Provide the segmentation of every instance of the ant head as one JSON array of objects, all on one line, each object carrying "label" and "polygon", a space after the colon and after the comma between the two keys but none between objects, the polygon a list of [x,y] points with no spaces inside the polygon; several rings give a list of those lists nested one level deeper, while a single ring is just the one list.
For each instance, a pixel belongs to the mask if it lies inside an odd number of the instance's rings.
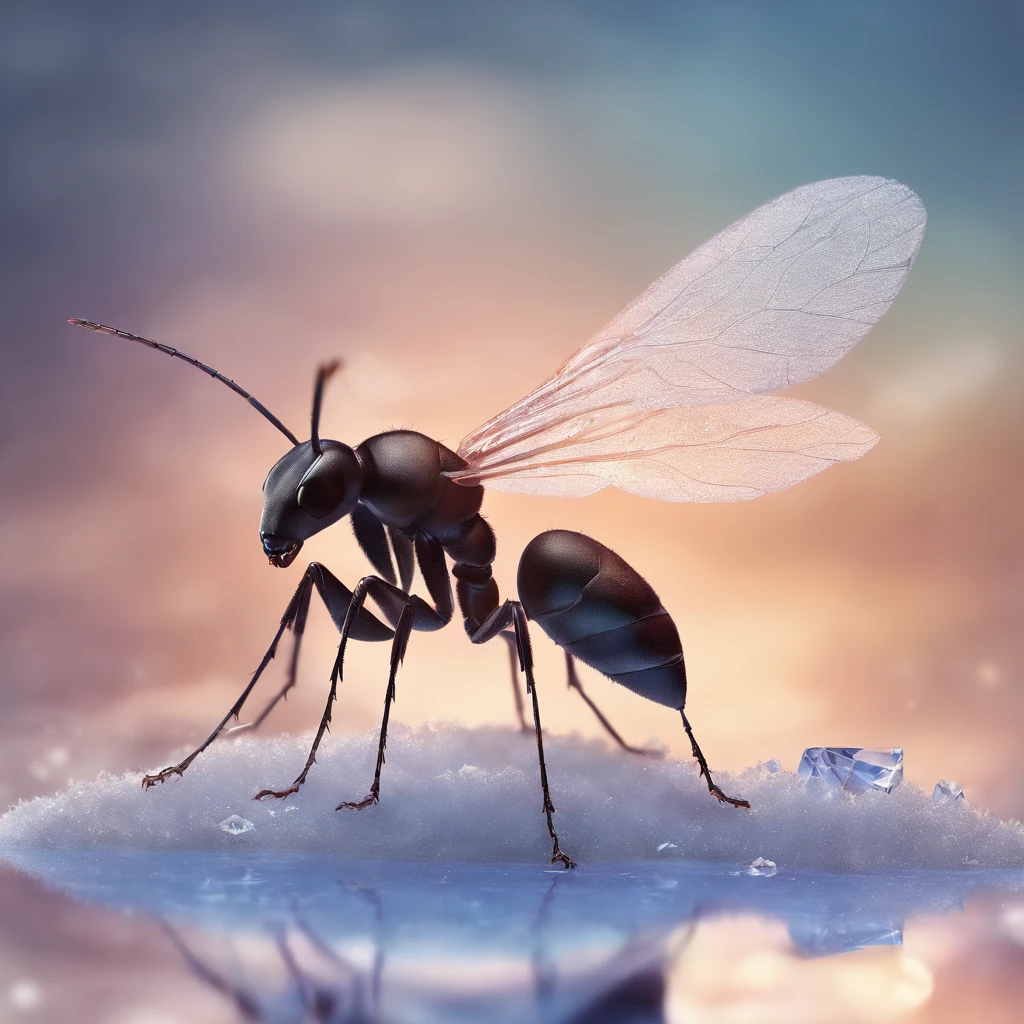
[{"label": "ant head", "polygon": [[335,441],[325,440],[319,443],[319,454],[314,450],[312,441],[298,445],[281,458],[269,472],[263,487],[265,497],[260,526],[260,534],[264,551],[273,566],[285,567],[291,564],[305,540],[352,512],[359,499],[362,483],[362,469],[352,448]]},{"label": "ant head", "polygon": [[337,362],[319,367],[314,393],[311,440],[297,445],[278,461],[268,474],[263,487],[265,498],[260,527],[260,534],[264,552],[275,567],[286,567],[294,561],[304,541],[352,512],[359,500],[363,477],[362,468],[353,450],[340,442],[320,439],[318,429],[321,403],[325,383],[338,367]]}]

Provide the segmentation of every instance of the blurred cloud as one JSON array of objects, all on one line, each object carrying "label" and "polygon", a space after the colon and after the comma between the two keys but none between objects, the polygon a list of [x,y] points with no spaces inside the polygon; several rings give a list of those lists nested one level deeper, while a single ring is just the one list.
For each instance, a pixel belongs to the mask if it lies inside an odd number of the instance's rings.
[{"label": "blurred cloud", "polygon": [[968,400],[976,401],[982,398],[986,390],[997,381],[1006,362],[1002,349],[991,339],[982,337],[975,340],[931,348],[916,357],[913,363],[900,369],[873,390],[867,401],[867,417],[912,425],[920,424],[942,415],[951,407]]},{"label": "blurred cloud", "polygon": [[536,110],[511,83],[484,73],[440,67],[352,77],[340,84],[321,85],[301,94],[278,96],[261,108],[229,139],[223,172],[231,190],[249,191],[257,210],[267,201],[282,203],[292,215],[357,224],[390,224],[407,228],[506,203],[527,201],[530,192],[552,177],[552,167],[545,168]]}]

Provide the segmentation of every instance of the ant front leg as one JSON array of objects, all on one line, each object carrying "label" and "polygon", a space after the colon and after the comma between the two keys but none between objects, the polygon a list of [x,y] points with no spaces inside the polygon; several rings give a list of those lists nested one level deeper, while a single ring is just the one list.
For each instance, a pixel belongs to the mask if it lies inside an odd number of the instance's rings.
[{"label": "ant front leg", "polygon": [[[182,761],[176,765],[168,767],[157,773],[144,776],[142,783],[143,789],[148,789],[158,783],[162,783],[174,774],[181,776],[190,765],[220,734],[233,717],[236,721],[247,699],[264,671],[274,657],[284,631],[300,622],[304,625],[311,595],[312,584],[307,570],[286,609],[274,638],[255,673],[238,698],[205,741]],[[290,678],[288,686],[293,685],[301,636],[301,627],[296,627]]]},{"label": "ant front leg", "polygon": [[488,617],[471,638],[473,643],[484,643],[509,627],[513,627],[520,667],[526,676],[527,695],[531,697],[543,797],[542,808],[545,814],[548,830],[553,843],[551,863],[562,863],[566,869],[576,868],[576,862],[561,851],[558,837],[553,824],[554,807],[550,795],[543,745],[543,738],[538,699],[534,677],[532,649],[527,624],[526,615],[520,602],[507,600]]},{"label": "ant front leg", "polygon": [[[347,611],[353,594],[320,563],[310,563],[286,609],[274,638],[252,678],[232,706],[207,739],[181,762],[152,775],[145,776],[142,781],[143,788],[148,789],[174,775],[181,776],[193,761],[214,742],[232,719],[237,719],[248,698],[265,670],[274,657],[285,630],[291,628],[294,635],[293,651],[285,686],[258,717],[252,727],[261,723],[275,706],[295,684],[299,653],[313,587],[315,587],[335,621],[340,622]],[[363,610],[356,625],[358,638],[369,641],[390,639],[392,630],[375,618],[369,611]]]}]

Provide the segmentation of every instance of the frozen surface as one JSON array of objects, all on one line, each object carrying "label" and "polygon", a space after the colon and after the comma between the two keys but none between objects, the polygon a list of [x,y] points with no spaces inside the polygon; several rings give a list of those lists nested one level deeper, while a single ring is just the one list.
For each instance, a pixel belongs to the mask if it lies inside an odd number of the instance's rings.
[{"label": "frozen surface", "polygon": [[[376,751],[375,734],[328,739],[303,791],[285,800],[253,801],[253,794],[264,787],[285,788],[304,762],[310,737],[244,737],[214,744],[184,775],[144,793],[137,774],[74,783],[62,793],[20,804],[0,819],[0,852],[36,849],[226,852],[242,858],[257,854],[311,854],[442,863],[521,863],[544,866],[550,846],[541,809],[535,745],[532,736],[507,729],[442,726],[391,730],[380,805],[361,812],[333,810],[340,801],[361,798],[369,787]],[[691,761],[653,761],[611,750],[600,742],[549,735],[545,746],[561,846],[582,864],[709,861],[745,867],[760,856],[787,870],[866,871],[1024,866],[1024,830],[1018,822],[1004,822],[961,801],[940,805],[910,783],[888,794],[872,791],[856,797],[808,785],[793,773],[757,766],[737,775],[715,774],[724,791],[750,800],[751,813],[720,804],[711,797]],[[219,826],[235,814],[254,824],[251,830],[232,835]]]}]

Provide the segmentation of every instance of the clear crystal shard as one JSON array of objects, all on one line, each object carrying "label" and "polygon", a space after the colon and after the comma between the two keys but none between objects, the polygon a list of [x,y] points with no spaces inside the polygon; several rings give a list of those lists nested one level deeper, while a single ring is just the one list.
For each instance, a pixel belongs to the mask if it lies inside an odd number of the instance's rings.
[{"label": "clear crystal shard", "polygon": [[223,831],[233,835],[236,835],[252,831],[255,827],[254,823],[244,818],[237,814],[233,814],[219,823],[219,828]]},{"label": "clear crystal shard", "polygon": [[773,877],[777,872],[777,866],[775,862],[758,856],[747,868],[747,874],[754,876]]},{"label": "clear crystal shard", "polygon": [[963,787],[954,781],[940,780],[935,786],[933,792],[933,803],[938,804],[949,803],[953,803],[964,800],[964,794]]},{"label": "clear crystal shard", "polygon": [[873,789],[888,793],[903,780],[903,748],[873,750],[864,748],[812,747],[805,750],[798,767],[798,773],[802,778],[822,780],[832,788],[842,789],[853,794],[861,794]]}]

